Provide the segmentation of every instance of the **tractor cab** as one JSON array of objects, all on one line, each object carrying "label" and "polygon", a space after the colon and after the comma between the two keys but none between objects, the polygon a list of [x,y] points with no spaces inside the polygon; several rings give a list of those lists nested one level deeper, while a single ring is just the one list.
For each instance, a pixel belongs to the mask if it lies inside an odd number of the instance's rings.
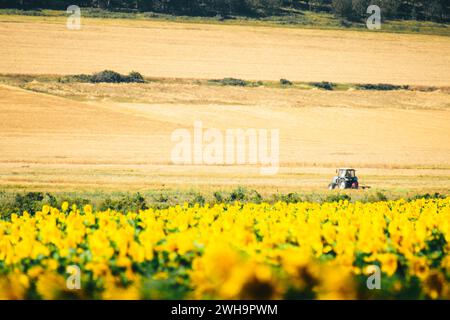
[{"label": "tractor cab", "polygon": [[343,189],[358,189],[359,186],[358,179],[356,176],[356,170],[351,168],[341,168],[336,170],[336,175],[337,176],[333,177],[332,181],[329,185],[329,189],[332,190],[336,188]]}]

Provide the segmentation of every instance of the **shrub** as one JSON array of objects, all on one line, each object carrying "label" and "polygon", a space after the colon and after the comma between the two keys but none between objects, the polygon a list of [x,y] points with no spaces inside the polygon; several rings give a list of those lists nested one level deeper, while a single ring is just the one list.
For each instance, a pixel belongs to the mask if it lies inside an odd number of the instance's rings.
[{"label": "shrub", "polygon": [[250,190],[252,191],[249,191],[246,197],[246,201],[247,200],[254,203],[261,203],[263,199],[261,195],[255,190]]},{"label": "shrub", "polygon": [[230,195],[227,200],[229,202],[240,201],[244,201],[246,197],[246,193],[247,191],[246,189],[242,187],[238,187],[230,193]]},{"label": "shrub", "polygon": [[16,193],[14,200],[14,203],[12,204],[13,210],[20,214],[26,211],[32,215],[38,211],[42,210],[42,204],[47,204],[56,208],[58,205],[56,198],[52,194],[48,193],[34,192],[29,192],[25,194]]},{"label": "shrub", "polygon": [[206,202],[206,199],[200,194],[196,194],[195,196],[189,204],[192,206],[196,204],[199,204],[200,206],[204,206]]},{"label": "shrub", "polygon": [[246,188],[242,187],[238,187],[230,193],[229,197],[225,198],[225,202],[232,203],[236,201],[245,202],[260,203],[263,201],[263,197],[255,190],[247,190]]},{"label": "shrub", "polygon": [[221,79],[209,80],[210,83],[215,83],[220,84],[226,86],[246,86],[250,85],[250,82],[241,79],[231,78],[225,78]]},{"label": "shrub", "polygon": [[116,72],[109,70],[105,70],[98,73],[95,73],[92,75],[91,82],[96,83],[100,82],[113,83],[117,83],[124,82],[124,77],[120,74]]},{"label": "shrub", "polygon": [[139,72],[133,71],[129,73],[128,78],[128,82],[140,83],[144,83],[145,81],[145,80],[142,75]]},{"label": "shrub", "polygon": [[224,198],[221,192],[217,191],[215,192],[214,192],[213,196],[214,198],[217,203],[221,203],[224,202]]},{"label": "shrub", "polygon": [[77,197],[73,198],[64,199],[70,204],[74,204],[79,208],[83,207],[83,206],[91,203],[91,201],[87,199],[80,197]]},{"label": "shrub", "polygon": [[444,199],[447,197],[444,195],[440,195],[442,194],[436,192],[433,194],[428,193],[424,194],[418,194],[410,198],[409,197],[409,201],[421,199],[428,199],[426,200],[435,199]]},{"label": "shrub", "polygon": [[282,79],[284,78],[280,79],[280,83],[281,85],[290,86],[293,84],[292,82],[286,79]]},{"label": "shrub", "polygon": [[63,83],[72,82],[102,83],[143,83],[146,81],[141,74],[137,72],[133,71],[128,74],[130,75],[123,75],[114,71],[109,70],[105,70],[91,75],[83,74],[67,76],[59,78],[58,81]]},{"label": "shrub", "polygon": [[349,195],[345,194],[332,194],[334,195],[329,195],[325,200],[325,202],[336,202],[343,201],[348,200],[346,201],[351,201],[351,197]]},{"label": "shrub", "polygon": [[320,89],[329,90],[333,90],[336,85],[334,83],[330,82],[323,81],[321,82],[314,82],[308,83],[311,85]]},{"label": "shrub", "polygon": [[121,198],[117,200],[112,200],[111,198],[107,198],[100,207],[100,210],[105,210],[110,209],[123,212],[143,210],[148,209],[145,199],[139,192],[133,195],[126,195]]},{"label": "shrub", "polygon": [[375,202],[386,201],[388,200],[387,196],[383,193],[379,191],[374,194],[369,195],[369,197],[367,199],[368,202]]},{"label": "shrub", "polygon": [[352,26],[352,22],[348,21],[350,20],[345,19],[341,19],[340,21],[340,25],[346,28],[348,28]]},{"label": "shrub", "polygon": [[169,198],[168,195],[161,193],[156,197],[155,196],[155,200],[158,202],[164,202],[164,203],[168,202]]},{"label": "shrub", "polygon": [[280,200],[281,198],[281,201],[289,203],[295,203],[302,202],[302,200],[300,196],[296,193],[290,193],[286,195],[281,195]]},{"label": "shrub", "polygon": [[58,82],[62,83],[66,83],[77,82],[87,83],[91,82],[92,78],[92,75],[83,74],[80,74],[76,75],[71,75],[58,78]]},{"label": "shrub", "polygon": [[225,86],[235,86],[252,87],[256,87],[264,85],[265,84],[261,81],[249,81],[240,79],[232,78],[225,78],[221,79],[214,79],[208,80],[208,83],[213,84]]},{"label": "shrub", "polygon": [[[34,213],[38,210],[39,210],[40,203],[43,199],[44,197],[42,193],[38,192],[30,192],[23,195],[21,194],[16,194],[15,198],[15,202],[14,204],[17,211],[21,213],[24,211],[28,211],[30,213]],[[39,205],[36,204],[39,203]]]},{"label": "shrub", "polygon": [[359,89],[366,90],[385,90],[383,91],[396,90],[405,89],[405,90],[409,89],[409,86],[404,86],[388,84],[361,84],[357,85],[358,90]]}]

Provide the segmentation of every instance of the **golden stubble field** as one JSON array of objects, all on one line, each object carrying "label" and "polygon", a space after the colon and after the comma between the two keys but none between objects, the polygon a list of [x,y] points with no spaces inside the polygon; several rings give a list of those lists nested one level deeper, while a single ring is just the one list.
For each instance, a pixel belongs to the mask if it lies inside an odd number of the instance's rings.
[{"label": "golden stubble field", "polygon": [[278,80],[282,78],[303,81],[326,81],[360,83],[380,83],[450,86],[450,37],[400,34],[385,34],[366,32],[300,29],[286,28],[197,24],[123,20],[82,19],[82,29],[78,31],[67,30],[64,18],[0,16],[0,73],[66,74],[75,73],[88,73],[109,69],[121,72],[138,71],[147,76],[163,77],[214,78],[233,77],[260,80]]},{"label": "golden stubble field", "polygon": [[[315,90],[263,88],[240,88],[184,84],[169,84],[161,83],[109,85],[43,83],[33,82],[25,88],[48,92],[40,93],[9,86],[0,86],[0,151],[0,176],[3,187],[66,189],[74,188],[135,190],[153,187],[204,188],[244,185],[273,190],[321,189],[325,187],[336,166],[357,166],[364,183],[376,188],[400,188],[448,190],[450,183],[450,153],[448,92],[374,92],[355,91],[327,92]],[[194,121],[202,121],[204,128],[269,128],[280,129],[280,171],[275,176],[260,176],[258,166],[214,166],[172,165],[170,155],[175,143],[170,140],[174,129],[186,128],[192,132]],[[130,101],[132,96],[140,96],[138,101]],[[383,107],[388,101],[393,107]]]},{"label": "golden stubble field", "polygon": [[[227,87],[189,81],[164,80],[141,84],[97,84],[42,82],[36,80],[21,86],[0,85],[0,184],[2,188],[61,190],[97,189],[136,190],[155,187],[186,188],[211,188],[241,185],[280,191],[325,189],[337,166],[356,166],[364,183],[375,188],[437,190],[450,191],[450,96],[447,89],[430,92],[408,91],[332,91],[263,87]],[[436,86],[448,86],[450,82],[450,40],[445,37],[354,32],[149,22],[85,20],[82,31],[67,31],[60,20],[0,17],[0,73],[35,74],[64,74],[99,71],[106,68],[126,73],[133,69],[151,77],[204,78],[231,77],[264,80],[287,78],[291,80],[406,84]],[[194,121],[202,121],[205,128],[231,129],[240,128],[280,129],[280,169],[278,175],[262,177],[255,166],[187,166],[171,164],[172,132],[180,128],[192,129]]]}]

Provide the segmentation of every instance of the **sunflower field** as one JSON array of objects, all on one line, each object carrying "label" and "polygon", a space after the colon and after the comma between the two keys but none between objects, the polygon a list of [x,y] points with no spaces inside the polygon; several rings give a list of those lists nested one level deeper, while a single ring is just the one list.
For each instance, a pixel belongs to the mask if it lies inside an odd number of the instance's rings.
[{"label": "sunflower field", "polygon": [[[342,201],[330,203],[242,203],[207,205],[179,205],[165,209],[150,209],[137,212],[95,211],[89,204],[81,208],[64,202],[59,209],[45,205],[40,211],[32,213],[11,214],[0,219],[0,299],[450,299],[450,198],[385,201],[372,203]],[[369,289],[368,282],[379,271],[379,286]],[[75,279],[76,287],[69,285]]]}]

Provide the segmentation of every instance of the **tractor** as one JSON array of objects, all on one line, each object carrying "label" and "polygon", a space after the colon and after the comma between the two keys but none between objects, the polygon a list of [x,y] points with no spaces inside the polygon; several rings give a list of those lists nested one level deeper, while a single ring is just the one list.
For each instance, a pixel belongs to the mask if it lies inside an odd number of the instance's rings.
[{"label": "tractor", "polygon": [[359,183],[355,173],[355,169],[347,168],[342,168],[335,171],[337,175],[333,177],[332,181],[329,185],[328,189],[332,190],[336,188],[343,189],[358,189],[359,187]]}]

